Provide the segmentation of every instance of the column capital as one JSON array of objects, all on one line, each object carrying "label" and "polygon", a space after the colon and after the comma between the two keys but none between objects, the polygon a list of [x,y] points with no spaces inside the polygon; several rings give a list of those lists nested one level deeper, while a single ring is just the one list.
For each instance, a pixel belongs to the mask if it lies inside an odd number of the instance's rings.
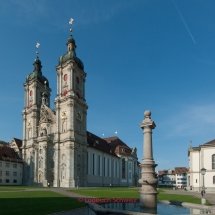
[{"label": "column capital", "polygon": [[144,117],[145,119],[141,122],[140,126],[142,129],[149,128],[153,129],[157,126],[156,125],[152,119],[151,121],[151,112],[148,110],[144,112]]}]

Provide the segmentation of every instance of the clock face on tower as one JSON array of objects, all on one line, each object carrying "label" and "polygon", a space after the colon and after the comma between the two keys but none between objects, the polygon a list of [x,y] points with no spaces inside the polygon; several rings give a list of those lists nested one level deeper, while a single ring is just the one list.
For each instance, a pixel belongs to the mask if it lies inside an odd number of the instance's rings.
[{"label": "clock face on tower", "polygon": [[30,126],[31,126],[31,122],[32,121],[28,120],[27,125]]},{"label": "clock face on tower", "polygon": [[77,116],[78,119],[81,120],[82,120],[82,116],[80,112],[81,111],[78,111]]},{"label": "clock face on tower", "polygon": [[67,111],[62,111],[61,115],[63,119],[64,118],[67,116]]}]

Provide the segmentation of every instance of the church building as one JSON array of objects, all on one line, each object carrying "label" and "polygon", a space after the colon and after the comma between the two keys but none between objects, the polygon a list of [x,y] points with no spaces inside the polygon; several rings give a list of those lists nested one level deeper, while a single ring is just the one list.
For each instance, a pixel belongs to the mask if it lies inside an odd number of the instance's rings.
[{"label": "church building", "polygon": [[76,55],[76,44],[74,39],[71,34],[67,43],[67,53],[61,56],[56,67],[57,75],[57,95],[54,101],[55,105],[55,110],[50,108],[50,100],[51,90],[49,80],[42,74],[42,64],[37,54],[33,64],[34,66],[33,72],[27,76],[24,85],[24,110],[22,111],[23,121],[22,160],[24,160],[24,166],[23,185],[40,185],[47,186],[47,183],[55,187],[102,186],[137,186],[140,175],[140,168],[136,152],[136,148],[130,148],[116,136],[103,139],[87,131],[86,124],[87,111],[88,107],[85,96],[85,91],[86,73],[82,62]]}]

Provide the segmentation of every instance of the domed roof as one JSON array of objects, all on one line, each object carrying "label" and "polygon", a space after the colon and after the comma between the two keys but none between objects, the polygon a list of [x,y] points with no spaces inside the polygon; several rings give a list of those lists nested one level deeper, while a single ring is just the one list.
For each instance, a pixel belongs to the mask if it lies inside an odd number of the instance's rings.
[{"label": "domed roof", "polygon": [[68,39],[68,43],[66,44],[71,43],[73,43],[75,46],[75,41],[73,37],[71,35]]},{"label": "domed roof", "polygon": [[77,57],[76,56],[75,52],[71,50],[72,51],[70,51],[67,53],[63,55],[59,58],[59,64],[65,63],[66,61],[70,60],[74,60],[80,69],[82,70],[84,69],[84,65],[82,61]]},{"label": "domed roof", "polygon": [[72,49],[68,48],[68,52],[65,54],[61,56],[60,55],[59,61],[59,65],[64,63],[69,60],[74,60],[78,66],[81,70],[84,70],[84,65],[82,61],[76,56],[75,47],[76,49],[75,41],[72,36],[72,34],[68,39],[68,40],[67,46],[69,47],[68,44],[72,44],[71,43],[74,45]]},{"label": "domed roof", "polygon": [[46,82],[46,86],[49,87],[49,83],[47,78],[44,75],[43,77],[41,69],[42,67],[41,62],[38,57],[34,60],[33,66],[34,64],[34,71],[28,75],[27,74],[26,81],[27,82],[31,81],[35,79],[39,81],[44,85],[45,80]]}]

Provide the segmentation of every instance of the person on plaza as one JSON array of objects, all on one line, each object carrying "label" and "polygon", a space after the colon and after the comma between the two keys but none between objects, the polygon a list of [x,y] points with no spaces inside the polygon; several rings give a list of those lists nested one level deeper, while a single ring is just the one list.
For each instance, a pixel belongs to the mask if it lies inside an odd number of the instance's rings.
[{"label": "person on plaza", "polygon": [[202,187],[201,193],[203,199],[205,192],[205,191]]},{"label": "person on plaza", "polygon": [[48,181],[48,188],[50,188],[50,183]]}]

